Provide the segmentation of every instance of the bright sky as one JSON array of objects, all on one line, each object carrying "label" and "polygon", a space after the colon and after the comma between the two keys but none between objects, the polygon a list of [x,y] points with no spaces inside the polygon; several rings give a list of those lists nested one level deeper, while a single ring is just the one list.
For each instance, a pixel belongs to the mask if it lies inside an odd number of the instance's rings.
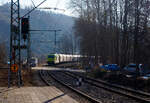
[{"label": "bright sky", "polygon": [[[60,9],[64,9],[65,11],[66,12],[59,10],[61,11],[55,11],[57,14],[58,12],[61,13],[72,16],[72,15],[71,11],[66,8],[68,8],[68,4],[69,0],[48,0],[39,7],[54,7],[55,8],[56,7]],[[34,5],[37,5],[44,0],[20,0],[21,7],[28,6],[33,6],[32,1],[36,4]],[[0,4],[6,4],[4,3],[9,2],[12,0],[0,0]]]}]

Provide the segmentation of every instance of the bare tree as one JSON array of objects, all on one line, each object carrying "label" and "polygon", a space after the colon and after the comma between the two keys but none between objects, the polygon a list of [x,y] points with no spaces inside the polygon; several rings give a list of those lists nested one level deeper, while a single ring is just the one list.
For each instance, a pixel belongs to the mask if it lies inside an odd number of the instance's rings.
[{"label": "bare tree", "polygon": [[[71,0],[71,2],[70,3],[74,11],[75,11],[79,14],[79,18],[80,19],[76,20],[75,27],[75,35],[81,38],[81,53],[84,54],[91,56],[95,56],[95,62],[96,64],[99,58],[97,57],[101,57],[100,63],[101,62],[105,64],[106,63],[116,63],[121,65],[122,66],[132,62],[138,63],[147,61],[150,55],[146,52],[150,50],[149,49],[145,49],[149,46],[149,26],[148,28],[149,21],[149,17],[150,1],[148,0]],[[142,49],[144,49],[148,50],[142,53]],[[147,55],[147,57],[143,56]]]},{"label": "bare tree", "polygon": [[6,47],[5,43],[1,43],[0,46],[0,66],[5,66],[7,61],[7,54]]}]

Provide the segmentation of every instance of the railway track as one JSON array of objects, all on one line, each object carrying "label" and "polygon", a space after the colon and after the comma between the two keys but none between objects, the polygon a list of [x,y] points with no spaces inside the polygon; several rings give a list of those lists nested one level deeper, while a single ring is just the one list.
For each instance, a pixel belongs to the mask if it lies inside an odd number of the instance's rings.
[{"label": "railway track", "polygon": [[52,78],[59,83],[64,86],[68,88],[72,91],[83,97],[87,99],[93,103],[102,103],[102,102],[88,95],[83,92],[79,91],[79,90],[72,87],[73,86],[68,85],[60,80],[54,76],[56,74],[52,73],[51,73],[47,71],[41,71],[43,70],[39,71],[39,74],[41,78],[47,85],[51,85],[50,80],[50,76]]},{"label": "railway track", "polygon": [[125,96],[133,99],[137,101],[139,101],[143,103],[150,103],[150,94],[148,93],[146,93],[141,91],[133,90],[135,89],[125,88],[125,87],[113,84],[111,84],[101,80],[97,80],[92,78],[83,76],[76,73],[70,72],[71,71],[67,72],[64,72],[65,74],[70,76],[74,78],[79,78],[79,77],[84,79],[84,82],[88,83],[97,87],[100,88],[107,90],[111,92],[117,93],[117,94]]},{"label": "railway track", "polygon": [[[126,97],[130,98],[138,102],[143,103],[150,103],[150,94],[144,92],[138,91],[132,89],[126,88],[121,86],[108,83],[104,81],[98,80],[92,79],[94,78],[85,77],[76,73],[68,71],[61,71],[53,72],[43,71],[45,72],[40,71],[40,75],[43,80],[44,81],[45,81],[47,85],[50,85],[49,80],[48,78],[50,77],[54,79],[56,81],[70,89],[74,92],[75,92],[79,95],[83,96],[84,97],[90,101],[94,103],[103,103],[100,100],[100,98],[97,98],[92,96],[87,93],[86,93],[80,89],[73,86],[72,81],[78,80],[79,78],[83,78],[83,82],[91,85],[92,86],[99,88],[101,88],[112,93],[118,94],[123,96]],[[69,79],[64,79],[67,78]],[[68,82],[69,81],[71,82]]]}]

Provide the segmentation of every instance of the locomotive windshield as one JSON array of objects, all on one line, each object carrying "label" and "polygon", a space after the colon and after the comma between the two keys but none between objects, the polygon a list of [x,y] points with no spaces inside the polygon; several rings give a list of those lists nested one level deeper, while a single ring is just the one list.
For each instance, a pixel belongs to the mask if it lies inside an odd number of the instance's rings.
[{"label": "locomotive windshield", "polygon": [[54,55],[49,55],[48,58],[54,58]]}]

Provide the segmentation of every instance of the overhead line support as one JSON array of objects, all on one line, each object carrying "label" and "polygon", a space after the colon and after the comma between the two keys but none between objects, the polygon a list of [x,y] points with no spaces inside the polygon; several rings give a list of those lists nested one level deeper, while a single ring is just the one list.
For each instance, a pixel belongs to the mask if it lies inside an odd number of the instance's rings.
[{"label": "overhead line support", "polygon": [[[19,0],[11,0],[11,15],[10,32],[11,30],[10,35],[10,67],[8,71],[8,86],[9,88],[12,82],[11,80],[13,75],[13,74],[16,75],[17,75],[17,79],[18,87],[20,87],[21,83],[21,70],[20,66],[21,58],[21,54],[20,49],[21,51],[20,44],[20,7]],[[16,73],[13,73],[11,69],[14,69],[14,70],[17,69],[18,66],[18,71]],[[13,66],[15,67],[13,68],[12,65],[16,65],[17,63],[17,67]],[[15,48],[16,47],[18,48]]]},{"label": "overhead line support", "polygon": [[48,0],[43,0],[41,3],[32,9],[27,13],[20,18],[23,18],[28,15],[41,5],[46,1]]},{"label": "overhead line support", "polygon": [[[11,21],[10,26],[10,57],[9,55],[10,63],[10,68],[8,70],[8,87],[10,87],[12,82],[13,77],[14,78],[16,79],[16,75],[17,75],[17,79],[18,87],[20,87],[22,83],[21,76],[21,49],[25,49],[28,48],[29,50],[29,47],[23,46],[21,46],[21,32],[20,27],[21,27],[20,25],[21,19],[27,16],[38,7],[46,1],[48,0],[43,0],[40,4],[35,7],[27,13],[24,16],[20,17],[20,0],[11,0],[11,18],[10,23]],[[30,36],[28,39],[30,40]],[[28,44],[27,46],[29,46]]]}]

